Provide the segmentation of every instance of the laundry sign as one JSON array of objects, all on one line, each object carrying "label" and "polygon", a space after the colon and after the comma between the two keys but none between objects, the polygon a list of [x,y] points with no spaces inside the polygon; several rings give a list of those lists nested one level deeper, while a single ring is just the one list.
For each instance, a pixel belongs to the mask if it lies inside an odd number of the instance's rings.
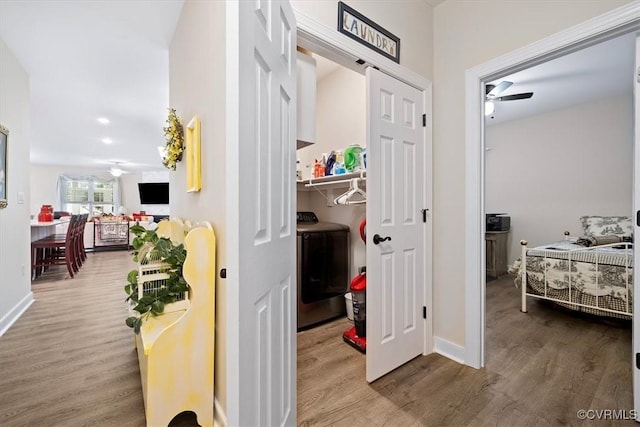
[{"label": "laundry sign", "polygon": [[347,5],[340,1],[338,4],[338,31],[394,61],[399,63],[400,53],[400,39]]}]

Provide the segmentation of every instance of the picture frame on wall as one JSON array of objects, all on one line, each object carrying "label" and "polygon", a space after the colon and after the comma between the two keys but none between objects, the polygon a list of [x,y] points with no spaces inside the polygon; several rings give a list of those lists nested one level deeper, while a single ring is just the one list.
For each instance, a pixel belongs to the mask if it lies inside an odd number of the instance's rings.
[{"label": "picture frame on wall", "polygon": [[193,118],[186,127],[186,155],[187,177],[186,183],[187,185],[187,192],[199,192],[201,189],[201,124],[199,116],[194,116]]},{"label": "picture frame on wall", "polygon": [[8,176],[7,172],[8,154],[8,140],[9,130],[4,126],[0,124],[0,208],[7,208],[7,180]]}]

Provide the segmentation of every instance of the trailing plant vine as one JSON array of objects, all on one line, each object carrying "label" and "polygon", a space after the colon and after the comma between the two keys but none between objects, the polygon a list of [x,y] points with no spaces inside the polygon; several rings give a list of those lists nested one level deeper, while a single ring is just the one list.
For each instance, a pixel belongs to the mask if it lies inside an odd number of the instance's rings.
[{"label": "trailing plant vine", "polygon": [[189,286],[182,275],[182,269],[186,256],[186,250],[183,244],[174,245],[170,239],[158,236],[155,230],[148,230],[139,225],[135,225],[130,228],[131,233],[135,235],[132,244],[134,249],[133,256],[135,262],[139,262],[140,253],[147,254],[168,264],[164,272],[170,275],[164,285],[158,290],[152,294],[147,294],[139,298],[138,293],[138,270],[131,270],[127,276],[127,283],[124,288],[127,295],[126,301],[134,305],[133,309],[139,315],[126,318],[126,325],[134,329],[135,334],[139,333],[143,322],[151,315],[155,316],[163,313],[165,305],[175,302],[181,294],[189,290]]}]

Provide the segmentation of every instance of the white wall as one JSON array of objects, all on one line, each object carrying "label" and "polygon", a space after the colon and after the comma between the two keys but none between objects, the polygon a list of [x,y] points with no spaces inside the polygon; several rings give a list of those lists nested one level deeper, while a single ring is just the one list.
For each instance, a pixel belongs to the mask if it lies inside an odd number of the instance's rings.
[{"label": "white wall", "polygon": [[585,215],[631,215],[633,172],[633,96],[627,94],[524,119],[486,127],[486,145],[492,149],[486,153],[486,212],[506,212],[512,217],[508,260],[511,264],[520,254],[520,239],[526,239],[531,247],[562,240],[565,229],[575,237],[584,235],[578,217]]},{"label": "white wall", "polygon": [[[75,176],[92,176],[103,179],[113,179],[107,168],[91,168],[72,166],[49,165],[31,164],[29,169],[32,183],[30,211],[32,215],[37,215],[42,204],[51,204],[55,210],[61,210],[61,206],[57,206],[57,180],[60,175]],[[167,171],[146,171],[144,172],[129,172],[118,177],[120,193],[120,202],[125,214],[129,214],[145,210],[148,214],[163,215],[169,215],[169,205],[141,205],[138,188],[138,182],[169,182],[169,175]]]},{"label": "white wall", "polygon": [[62,210],[57,201],[57,182],[60,175],[77,176],[92,176],[103,179],[111,179],[113,178],[109,173],[108,169],[78,167],[74,166],[44,165],[36,164],[31,164],[29,168],[32,184],[30,201],[30,212],[33,216],[38,214],[43,204],[49,204],[53,206],[55,211]]},{"label": "white wall", "polygon": [[297,150],[297,157],[300,161],[299,168],[302,172],[303,179],[310,179],[315,158],[320,160],[322,153],[329,153],[333,150],[343,150],[350,145],[357,144],[366,147],[366,83],[365,76],[344,67],[340,67],[335,71],[329,74],[317,82],[316,111],[316,142],[310,146]]},{"label": "white wall", "polygon": [[[429,79],[433,80],[433,8],[423,0],[377,1],[363,0],[351,0],[346,3],[351,7],[375,22],[393,34],[400,38],[400,64]],[[294,10],[299,11],[331,28],[337,28],[338,10],[338,0],[291,0]]]},{"label": "white wall", "polygon": [[122,175],[119,179],[121,190],[121,203],[125,213],[131,214],[135,212],[145,211],[147,214],[156,215],[169,215],[170,212],[169,205],[141,205],[138,187],[138,183],[157,182],[169,182],[169,171],[164,169],[157,171],[152,171],[134,172]]},{"label": "white wall", "polygon": [[[186,193],[186,166],[184,161],[179,163],[175,172],[170,172],[170,215],[193,220],[207,220],[212,223],[216,233],[217,245],[217,272],[226,265],[226,221],[225,212],[226,182],[225,149],[226,139],[225,116],[225,2],[187,1],[184,6],[171,43],[169,55],[170,79],[170,106],[175,109],[183,124],[188,123],[195,114],[201,118],[202,190],[198,193]],[[216,283],[216,322],[215,363],[215,392],[217,403],[216,409],[226,410],[227,405],[226,350],[226,282],[217,278]],[[225,416],[216,410],[216,418]]]},{"label": "white wall", "polygon": [[[328,206],[324,198],[317,194],[310,199],[310,210],[315,212],[320,221],[337,223],[349,226],[350,230],[350,243],[351,247],[350,258],[350,273],[349,278],[355,277],[358,273],[358,268],[366,265],[366,250],[364,242],[360,238],[359,230],[360,222],[366,218],[366,205],[340,206]],[[341,189],[337,189],[335,194],[338,195],[347,190],[347,187]]]},{"label": "white wall", "polygon": [[[123,208],[124,213],[131,214],[143,210],[151,214],[157,213],[152,209],[148,209],[140,204],[140,200],[138,188],[138,183],[145,182],[140,172],[132,173],[124,174],[119,177],[119,181],[121,189],[121,205]],[[167,177],[163,182],[168,182],[169,178]]]},{"label": "white wall", "polygon": [[464,346],[465,334],[464,302],[465,190],[465,71],[470,68],[630,2],[626,0],[563,0],[544,2],[531,0],[515,1],[478,1],[448,0],[434,8],[433,26],[434,42],[434,157],[433,161],[434,169],[434,329],[435,335],[454,344]]},{"label": "white wall", "polygon": [[[8,207],[0,210],[0,336],[34,300],[30,288],[30,226],[29,207],[30,193],[29,158],[30,136],[29,77],[16,58],[6,45],[0,38],[0,123],[9,130],[6,178]],[[18,192],[23,194],[23,203],[18,203]]]}]

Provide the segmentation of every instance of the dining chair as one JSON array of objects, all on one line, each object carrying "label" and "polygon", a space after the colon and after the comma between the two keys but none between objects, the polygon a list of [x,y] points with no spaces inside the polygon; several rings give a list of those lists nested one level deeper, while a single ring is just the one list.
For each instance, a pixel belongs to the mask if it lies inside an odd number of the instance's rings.
[{"label": "dining chair", "polygon": [[80,265],[76,254],[77,248],[76,236],[78,232],[78,225],[82,220],[82,215],[73,215],[70,220],[67,232],[64,236],[54,235],[42,238],[31,243],[32,261],[32,277],[37,277],[47,270],[51,265],[66,265],[71,278],[74,278],[74,273],[78,272]]}]

